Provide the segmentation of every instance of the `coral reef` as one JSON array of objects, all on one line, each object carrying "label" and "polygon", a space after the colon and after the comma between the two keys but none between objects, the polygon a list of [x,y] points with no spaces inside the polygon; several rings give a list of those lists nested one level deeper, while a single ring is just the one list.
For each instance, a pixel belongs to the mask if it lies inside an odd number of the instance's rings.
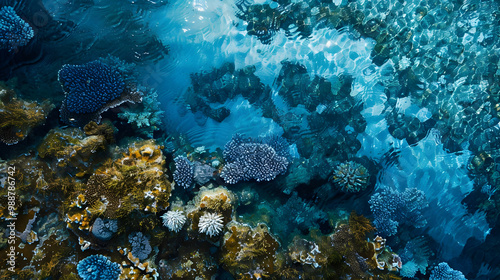
[{"label": "coral reef", "polygon": [[[95,171],[95,176],[99,176],[103,181],[94,188],[92,196],[87,188],[86,197],[90,196],[98,198],[104,196],[111,201],[113,201],[111,196],[115,196],[119,201],[119,205],[108,210],[111,204],[107,206],[106,210],[122,217],[127,215],[135,208],[154,213],[167,209],[171,190],[171,185],[165,175],[165,158],[161,150],[161,146],[157,145],[154,140],[146,140],[132,143],[122,157],[112,161],[108,161],[102,166]],[[115,215],[109,214],[111,218]],[[107,191],[109,195],[105,195]]]},{"label": "coral reef", "polygon": [[295,193],[294,191],[287,202],[276,209],[276,213],[272,217],[272,231],[278,234],[282,240],[289,240],[293,235],[293,231],[306,232],[315,228],[319,228],[320,223],[326,222],[328,217],[326,213],[314,205],[306,202]]},{"label": "coral reef", "polygon": [[369,180],[369,173],[367,169],[362,165],[356,162],[348,161],[349,162],[340,163],[335,169],[333,174],[330,179],[333,183],[337,185],[340,189],[346,192],[358,192],[363,190],[367,187]]},{"label": "coral reef", "polygon": [[109,280],[118,279],[121,272],[120,265],[116,263],[112,262],[106,257],[102,255],[92,255],[84,259],[79,262],[77,267],[78,273],[81,278],[85,280]]},{"label": "coral reef", "polygon": [[261,102],[270,99],[270,90],[269,86],[264,86],[257,75],[255,75],[255,67],[250,66],[236,71],[234,63],[224,63],[221,67],[208,72],[196,73],[191,75],[191,86],[187,92],[185,98],[188,105],[193,112],[200,112],[220,123],[229,116],[230,110],[224,107],[211,106],[214,105],[223,104],[228,100],[236,98],[240,94],[251,103],[255,103],[262,106]]},{"label": "coral reef", "polygon": [[223,168],[220,176],[224,179],[226,183],[234,184],[240,181],[246,181],[254,179],[258,182],[263,181],[272,181],[277,175],[285,173],[289,163],[287,158],[278,155],[277,153],[270,145],[256,142],[250,139],[243,139],[242,136],[237,134],[226,144],[224,152],[224,157],[227,162]]},{"label": "coral reef", "polygon": [[418,228],[425,226],[427,222],[425,218],[422,214],[422,210],[429,206],[425,194],[417,189],[414,188],[408,189],[401,193],[393,190],[386,190],[380,193],[374,193],[369,201],[370,208],[374,216],[374,223],[379,233],[387,236],[391,236],[397,233],[399,226],[404,224]]},{"label": "coral reef", "polygon": [[83,126],[90,121],[100,122],[101,114],[110,108],[115,107],[125,102],[138,103],[142,101],[141,93],[133,89],[131,85],[126,85],[123,75],[117,68],[113,68],[102,61],[96,60],[83,65],[72,65],[66,64],[59,70],[58,77],[65,94],[65,98],[60,109],[61,114],[61,118],[65,123]]},{"label": "coral reef", "polygon": [[13,7],[9,6],[3,6],[0,10],[0,49],[8,49],[10,52],[20,47],[27,45],[34,36],[34,32],[33,28],[18,15]]},{"label": "coral reef", "polygon": [[164,214],[161,217],[163,221],[163,225],[169,229],[170,231],[179,232],[185,223],[186,222],[186,218],[183,212],[184,211],[177,210],[173,211],[171,210],[172,211],[168,211]]},{"label": "coral reef", "polygon": [[40,104],[36,102],[30,102],[17,98],[15,92],[7,87],[2,83],[0,83],[0,141],[9,145],[15,144],[27,137],[31,129],[43,123],[49,113],[54,107],[49,101],[45,101]]}]

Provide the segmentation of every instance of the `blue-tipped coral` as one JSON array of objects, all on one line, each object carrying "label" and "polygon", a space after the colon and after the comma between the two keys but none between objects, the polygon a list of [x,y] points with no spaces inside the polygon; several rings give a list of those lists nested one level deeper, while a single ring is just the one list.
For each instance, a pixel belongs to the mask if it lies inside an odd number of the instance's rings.
[{"label": "blue-tipped coral", "polygon": [[374,216],[374,224],[378,231],[380,233],[386,236],[390,236],[396,234],[400,224],[405,224],[413,226],[417,228],[423,227],[427,224],[427,220],[423,217],[422,212],[424,208],[428,207],[428,203],[425,194],[421,191],[415,188],[410,188],[401,193],[396,191],[387,190],[383,192],[373,194],[370,200],[369,199],[370,208]]},{"label": "blue-tipped coral", "polygon": [[176,183],[184,188],[188,188],[193,184],[194,170],[193,164],[186,157],[182,156],[177,156],[174,160],[176,169],[173,175],[174,179]]},{"label": "blue-tipped coral", "polygon": [[77,270],[80,277],[84,280],[109,280],[118,279],[121,272],[121,269],[119,264],[112,262],[106,257],[102,255],[92,255],[80,261],[77,266]]},{"label": "blue-tipped coral", "polygon": [[82,126],[91,121],[100,122],[100,114],[110,108],[115,107],[125,102],[130,102],[134,103],[142,101],[141,94],[130,89],[126,86],[124,78],[118,69],[100,61],[96,60],[83,65],[64,65],[60,70],[58,74],[59,81],[65,93],[65,99],[62,104],[61,109],[61,117],[63,121],[69,124],[75,124]]},{"label": "blue-tipped coral", "polygon": [[17,15],[13,7],[5,6],[0,9],[0,49],[7,49],[10,51],[15,49],[19,47],[27,45],[34,36],[34,32],[30,25]]},{"label": "blue-tipped coral", "polygon": [[466,280],[465,276],[459,271],[452,269],[447,263],[443,262],[437,265],[432,271],[429,279],[432,280]]},{"label": "blue-tipped coral", "polygon": [[246,181],[254,179],[259,182],[262,181],[272,181],[277,175],[285,173],[289,163],[287,158],[279,155],[274,148],[267,144],[259,143],[249,139],[243,139],[240,135],[236,135],[225,145],[224,156],[227,163],[222,170],[221,175],[225,182],[230,184],[234,184],[242,180]]},{"label": "blue-tipped coral", "polygon": [[149,240],[145,235],[140,232],[136,232],[129,235],[129,242],[130,242],[132,246],[132,250],[131,251],[132,255],[142,261],[142,260],[146,259],[151,252],[152,252],[152,248],[150,245]]},{"label": "blue-tipped coral", "polygon": [[344,192],[358,192],[363,190],[367,187],[369,180],[369,173],[367,169],[362,165],[356,162],[351,161],[347,161],[338,165],[335,169],[333,174],[329,179]]}]

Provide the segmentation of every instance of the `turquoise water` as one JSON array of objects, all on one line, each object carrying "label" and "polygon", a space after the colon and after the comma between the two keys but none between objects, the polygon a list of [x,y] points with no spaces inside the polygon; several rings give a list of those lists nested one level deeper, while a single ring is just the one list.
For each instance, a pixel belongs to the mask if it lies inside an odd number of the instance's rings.
[{"label": "turquoise water", "polygon": [[236,0],[180,1],[99,1],[4,1],[0,15],[0,158],[2,247],[2,279],[112,279],[139,279],[274,279],[493,279],[500,277],[497,253],[500,156],[499,150],[498,3],[494,1],[244,1]]}]

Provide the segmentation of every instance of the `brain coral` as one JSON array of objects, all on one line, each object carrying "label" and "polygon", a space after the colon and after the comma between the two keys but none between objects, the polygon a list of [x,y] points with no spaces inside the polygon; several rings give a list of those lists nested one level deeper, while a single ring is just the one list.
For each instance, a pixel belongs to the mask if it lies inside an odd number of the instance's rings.
[{"label": "brain coral", "polygon": [[129,92],[125,84],[124,79],[118,69],[100,61],[96,60],[83,65],[63,65],[58,74],[59,81],[65,93],[65,97],[61,109],[61,118],[67,123],[72,123],[76,121],[78,125],[84,125],[92,120],[100,122],[100,114],[110,108],[117,106],[126,101],[133,102],[141,102],[141,97],[139,92]]},{"label": "brain coral", "polygon": [[34,32],[30,25],[17,15],[13,7],[5,6],[0,9],[0,49],[4,49],[13,50],[17,47],[27,45],[29,41],[33,38]]},{"label": "brain coral", "polygon": [[102,255],[92,255],[80,261],[77,266],[77,270],[80,277],[84,280],[107,280],[118,279],[121,272],[121,269],[119,264],[112,262],[106,257]]}]

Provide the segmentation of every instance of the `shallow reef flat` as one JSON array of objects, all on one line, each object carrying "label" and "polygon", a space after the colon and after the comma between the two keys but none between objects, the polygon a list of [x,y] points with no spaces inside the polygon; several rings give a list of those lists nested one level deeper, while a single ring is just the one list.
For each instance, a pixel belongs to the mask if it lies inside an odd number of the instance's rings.
[{"label": "shallow reef flat", "polygon": [[389,1],[222,0],[122,1],[0,0],[0,279],[84,279],[290,280],[305,279],[428,279],[433,280],[500,279],[500,256],[496,249],[500,241],[500,69],[500,7],[497,1],[435,1],[431,0]]}]

